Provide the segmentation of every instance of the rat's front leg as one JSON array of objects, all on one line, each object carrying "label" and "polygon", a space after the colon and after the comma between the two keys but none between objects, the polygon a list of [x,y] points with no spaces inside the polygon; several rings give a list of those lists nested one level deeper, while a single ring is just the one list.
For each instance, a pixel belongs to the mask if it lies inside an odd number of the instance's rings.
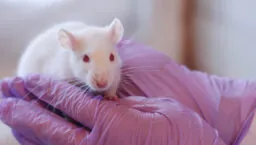
[{"label": "rat's front leg", "polygon": [[117,93],[117,86],[114,86],[112,87],[104,93],[104,98],[108,100],[117,101],[118,101],[119,98],[118,97],[116,93]]},{"label": "rat's front leg", "polygon": [[117,101],[118,101],[119,98],[118,97],[115,91],[108,91],[104,93],[104,98],[108,100]]}]

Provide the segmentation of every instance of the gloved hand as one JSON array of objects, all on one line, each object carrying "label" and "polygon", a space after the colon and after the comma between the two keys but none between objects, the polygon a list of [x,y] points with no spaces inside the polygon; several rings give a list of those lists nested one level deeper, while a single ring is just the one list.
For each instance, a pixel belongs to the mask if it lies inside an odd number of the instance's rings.
[{"label": "gloved hand", "polygon": [[[124,98],[117,102],[103,100],[99,97],[92,98],[86,94],[79,88],[73,87],[69,84],[53,80],[49,78],[40,76],[32,76],[24,80],[20,78],[16,78],[8,82],[10,87],[8,91],[4,91],[4,96],[10,96],[1,103],[2,117],[3,121],[13,128],[18,134],[18,138],[21,143],[25,145],[28,141],[32,144],[43,145],[79,145],[77,144],[86,145],[141,145],[145,144],[160,145],[178,144],[197,145],[209,145],[213,144],[224,145],[217,132],[206,123],[200,116],[181,104],[170,98],[154,98],[136,97],[136,96]],[[88,127],[90,130],[75,125],[66,121],[62,118],[56,115],[51,113],[44,108],[45,106],[34,101],[32,94],[41,100],[52,105],[66,113],[74,119],[78,121],[84,126]],[[17,98],[29,94],[24,100]],[[7,85],[5,81],[2,85]],[[16,98],[10,98],[15,95]]]},{"label": "gloved hand", "polygon": [[[85,93],[85,95],[80,89],[65,83],[41,76],[36,76],[25,78],[16,78],[1,82],[2,90],[5,98],[0,108],[3,121],[14,129],[14,133],[19,140],[25,144],[29,142],[40,145],[49,144],[59,145],[57,144],[77,144],[81,143],[90,144],[130,144],[184,144],[193,145],[234,144],[238,142],[241,132],[249,119],[248,119],[255,107],[255,83],[211,76],[202,72],[192,71],[183,66],[177,64],[164,55],[148,47],[132,42],[127,44],[121,43],[119,49],[121,57],[124,61],[124,66],[122,69],[123,79],[117,94],[121,97],[120,102],[115,102],[100,100],[99,97],[92,97]],[[67,122],[58,116],[46,110],[47,103],[52,105],[58,108],[89,128],[88,130]],[[42,101],[36,101],[39,97]]]}]

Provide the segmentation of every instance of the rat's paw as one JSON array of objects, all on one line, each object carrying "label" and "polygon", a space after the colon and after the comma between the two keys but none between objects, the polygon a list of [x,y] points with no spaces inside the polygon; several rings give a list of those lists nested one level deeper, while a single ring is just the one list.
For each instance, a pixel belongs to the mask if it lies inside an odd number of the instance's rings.
[{"label": "rat's paw", "polygon": [[103,97],[107,100],[114,101],[118,101],[119,99],[117,95],[106,95]]}]

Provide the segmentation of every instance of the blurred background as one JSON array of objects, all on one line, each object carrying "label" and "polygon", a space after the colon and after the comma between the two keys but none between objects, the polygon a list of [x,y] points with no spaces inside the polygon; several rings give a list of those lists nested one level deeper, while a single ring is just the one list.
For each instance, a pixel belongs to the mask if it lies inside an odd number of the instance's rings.
[{"label": "blurred background", "polygon": [[181,64],[187,65],[189,68],[203,71],[212,74],[247,79],[256,79],[256,64],[254,63],[256,58],[256,19],[254,19],[256,1],[252,0],[154,0],[58,0],[0,0],[0,78],[11,76],[15,75],[16,66],[22,52],[31,40],[35,36],[45,29],[48,28],[54,24],[69,20],[78,20],[97,25],[105,25],[110,23],[114,17],[120,18],[124,25],[126,38],[130,37],[138,41],[161,51],[169,56]]}]

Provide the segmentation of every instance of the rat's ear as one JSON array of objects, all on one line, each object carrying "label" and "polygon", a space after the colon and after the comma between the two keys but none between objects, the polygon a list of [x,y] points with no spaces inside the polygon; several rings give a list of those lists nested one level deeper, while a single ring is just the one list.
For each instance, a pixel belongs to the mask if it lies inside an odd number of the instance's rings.
[{"label": "rat's ear", "polygon": [[120,20],[116,18],[115,18],[108,27],[109,27],[110,33],[110,37],[112,42],[116,44],[123,38],[124,30],[123,26]]},{"label": "rat's ear", "polygon": [[72,33],[67,31],[68,30],[62,29],[60,29],[57,35],[58,40],[61,46],[61,47],[74,50],[76,49],[76,45],[77,41],[75,37]]}]

